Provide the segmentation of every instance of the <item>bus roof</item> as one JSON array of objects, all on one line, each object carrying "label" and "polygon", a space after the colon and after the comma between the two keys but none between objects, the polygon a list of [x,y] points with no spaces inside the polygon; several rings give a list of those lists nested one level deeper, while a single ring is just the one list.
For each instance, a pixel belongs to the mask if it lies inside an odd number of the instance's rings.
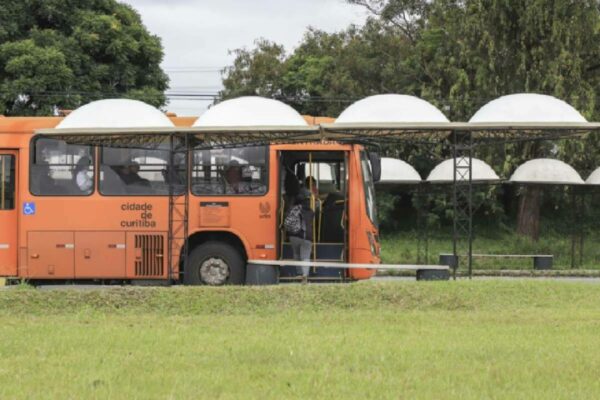
[{"label": "bus roof", "polygon": [[60,117],[2,117],[0,120],[0,134],[5,134],[9,133],[13,134],[24,133],[31,133],[39,129],[46,129],[53,128],[64,118]]}]

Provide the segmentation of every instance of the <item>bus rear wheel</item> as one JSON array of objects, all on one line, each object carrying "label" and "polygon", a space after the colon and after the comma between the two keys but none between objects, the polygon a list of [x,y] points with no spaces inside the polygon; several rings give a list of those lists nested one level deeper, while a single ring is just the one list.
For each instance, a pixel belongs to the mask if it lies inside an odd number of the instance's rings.
[{"label": "bus rear wheel", "polygon": [[191,251],[186,268],[184,271],[184,284],[189,285],[209,285],[213,286],[228,285],[240,285],[244,283],[245,279],[245,265],[244,260],[238,249],[231,245],[223,242],[210,241],[200,245]]}]

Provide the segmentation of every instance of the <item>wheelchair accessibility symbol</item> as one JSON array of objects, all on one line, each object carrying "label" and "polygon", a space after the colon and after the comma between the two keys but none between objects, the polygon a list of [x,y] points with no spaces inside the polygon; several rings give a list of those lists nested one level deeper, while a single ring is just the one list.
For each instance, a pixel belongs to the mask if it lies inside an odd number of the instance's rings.
[{"label": "wheelchair accessibility symbol", "polygon": [[35,215],[36,211],[36,206],[34,202],[24,202],[23,205],[23,214],[26,215]]}]

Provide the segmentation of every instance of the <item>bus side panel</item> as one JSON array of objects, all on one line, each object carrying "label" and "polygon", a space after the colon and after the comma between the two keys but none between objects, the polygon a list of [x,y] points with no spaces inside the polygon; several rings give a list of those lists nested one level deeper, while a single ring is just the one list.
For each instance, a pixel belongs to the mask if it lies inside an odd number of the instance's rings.
[{"label": "bus side panel", "polygon": [[263,259],[276,260],[277,228],[277,213],[278,165],[277,152],[271,147],[269,151],[269,186],[266,194],[258,196],[247,195],[229,196],[201,196],[191,195],[190,200],[189,231],[198,233],[206,231],[229,232],[238,237],[245,246],[246,254],[249,259]]}]

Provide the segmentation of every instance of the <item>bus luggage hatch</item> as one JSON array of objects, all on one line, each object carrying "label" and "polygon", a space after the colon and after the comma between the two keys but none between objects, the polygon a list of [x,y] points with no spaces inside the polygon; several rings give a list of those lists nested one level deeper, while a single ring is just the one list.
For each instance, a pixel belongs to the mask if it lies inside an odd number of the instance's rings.
[{"label": "bus luggage hatch", "polygon": [[93,279],[120,278],[125,277],[125,259],[126,249],[124,232],[75,232],[75,277],[78,279],[82,278]]},{"label": "bus luggage hatch", "polygon": [[28,232],[28,271],[27,275],[29,278],[48,279],[72,279],[74,275],[74,236],[73,232]]}]

